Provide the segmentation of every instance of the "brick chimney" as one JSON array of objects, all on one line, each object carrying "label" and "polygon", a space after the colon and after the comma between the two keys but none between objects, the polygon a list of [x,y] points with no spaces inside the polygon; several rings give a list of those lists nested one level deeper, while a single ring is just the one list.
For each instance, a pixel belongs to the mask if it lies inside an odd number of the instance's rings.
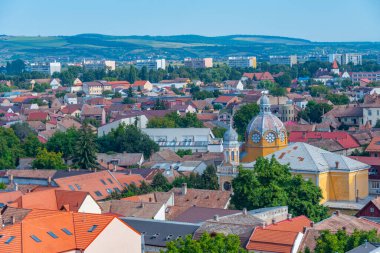
[{"label": "brick chimney", "polygon": [[181,193],[182,195],[186,195],[187,193],[187,183],[183,183],[181,189]]},{"label": "brick chimney", "polygon": [[243,212],[242,210],[243,215],[247,215],[247,209],[245,208],[243,208]]},{"label": "brick chimney", "polygon": [[219,221],[219,215],[215,214],[217,215],[214,215],[214,221]]},{"label": "brick chimney", "polygon": [[288,213],[287,215],[287,219],[290,220],[292,219],[292,214]]}]

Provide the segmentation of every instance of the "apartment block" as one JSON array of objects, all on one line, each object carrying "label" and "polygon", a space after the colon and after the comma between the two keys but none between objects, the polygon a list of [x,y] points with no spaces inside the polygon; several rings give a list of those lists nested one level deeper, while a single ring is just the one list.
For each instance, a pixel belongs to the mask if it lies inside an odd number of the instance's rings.
[{"label": "apartment block", "polygon": [[270,64],[273,65],[287,65],[291,66],[295,64],[297,64],[297,57],[296,55],[293,55],[289,56],[270,56]]},{"label": "apartment block", "polygon": [[166,60],[164,59],[160,59],[152,60],[154,59],[150,59],[146,60],[137,60],[135,64],[135,66],[139,69],[140,69],[145,66],[148,70],[152,70],[165,69],[166,67]]},{"label": "apartment block", "polygon": [[227,63],[229,67],[234,68],[247,68],[251,67],[256,68],[257,66],[257,62],[256,57],[252,56],[248,57],[229,57]]},{"label": "apartment block", "polygon": [[185,67],[194,68],[208,68],[213,67],[213,59],[211,58],[186,58],[185,57],[184,62]]}]

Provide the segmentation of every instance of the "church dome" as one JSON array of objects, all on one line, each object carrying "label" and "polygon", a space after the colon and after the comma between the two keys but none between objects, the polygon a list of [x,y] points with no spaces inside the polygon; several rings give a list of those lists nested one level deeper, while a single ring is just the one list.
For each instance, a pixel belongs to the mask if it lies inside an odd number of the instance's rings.
[{"label": "church dome", "polygon": [[230,142],[234,142],[238,141],[238,135],[236,131],[231,127],[229,127],[229,129],[224,133],[223,138],[224,143]]},{"label": "church dome", "polygon": [[260,113],[256,117],[252,119],[247,128],[247,133],[249,137],[254,132],[262,137],[265,133],[270,132],[277,134],[276,138],[277,137],[282,137],[286,134],[286,130],[281,120],[277,117],[271,113],[270,107],[270,103],[269,98],[264,94],[260,99]]}]

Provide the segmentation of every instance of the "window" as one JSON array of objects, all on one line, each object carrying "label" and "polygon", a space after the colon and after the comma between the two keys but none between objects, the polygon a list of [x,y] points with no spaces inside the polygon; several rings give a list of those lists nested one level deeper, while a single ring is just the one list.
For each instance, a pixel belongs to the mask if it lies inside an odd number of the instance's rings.
[{"label": "window", "polygon": [[106,190],[110,195],[112,193],[112,189],[107,188]]},{"label": "window", "polygon": [[95,191],[95,194],[100,197],[101,196],[103,196],[101,192],[99,191]]},{"label": "window", "polygon": [[76,186],[78,190],[81,190],[81,187],[77,184],[74,185]]},{"label": "window", "polygon": [[92,232],[96,229],[98,225],[93,225],[88,231],[88,232]]},{"label": "window", "polygon": [[122,192],[119,190],[119,189],[115,187],[116,188],[113,188],[115,192],[120,193]]},{"label": "window", "polygon": [[67,186],[71,189],[69,190],[75,191],[75,188],[71,185]]},{"label": "window", "polygon": [[124,183],[125,187],[126,187],[130,186],[126,183]]},{"label": "window", "polygon": [[112,185],[113,183],[113,182],[109,177],[108,180]]},{"label": "window", "polygon": [[371,188],[374,189],[379,189],[380,187],[380,181],[372,181],[371,184]]},{"label": "window", "polygon": [[36,236],[34,235],[29,236],[36,242],[38,242],[38,243],[42,241]]},{"label": "window", "polygon": [[5,244],[10,244],[15,238],[15,236],[10,236],[6,242],[5,240]]},{"label": "window", "polygon": [[372,114],[371,110],[368,110],[368,116],[371,116]]},{"label": "window", "polygon": [[107,185],[107,184],[103,179],[100,180],[101,182],[102,183],[105,185]]},{"label": "window", "polygon": [[72,233],[66,228],[62,228],[61,230],[66,234],[68,235],[72,235]]},{"label": "window", "polygon": [[48,232],[47,232],[52,238],[57,239],[58,237],[56,234],[51,231],[50,231]]},{"label": "window", "polygon": [[374,208],[372,206],[370,209],[370,213],[374,213]]}]

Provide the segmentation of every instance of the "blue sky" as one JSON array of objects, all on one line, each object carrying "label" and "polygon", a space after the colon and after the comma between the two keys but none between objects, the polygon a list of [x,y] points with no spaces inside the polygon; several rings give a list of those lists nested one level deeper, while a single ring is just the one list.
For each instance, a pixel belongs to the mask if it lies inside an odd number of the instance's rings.
[{"label": "blue sky", "polygon": [[251,34],[284,36],[302,38],[317,41],[380,41],[380,0],[106,0],[0,0],[0,34],[17,35],[71,35],[83,33],[97,33],[115,35],[162,35],[197,34],[210,36],[238,34]]}]

